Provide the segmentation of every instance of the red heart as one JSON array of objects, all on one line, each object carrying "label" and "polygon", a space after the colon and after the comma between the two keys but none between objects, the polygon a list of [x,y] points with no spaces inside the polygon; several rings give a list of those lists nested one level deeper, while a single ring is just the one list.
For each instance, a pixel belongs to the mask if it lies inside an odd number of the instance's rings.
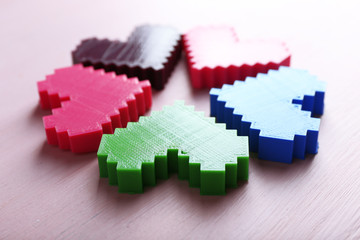
[{"label": "red heart", "polygon": [[243,80],[248,76],[254,77],[259,73],[265,73],[271,69],[277,69],[281,66],[289,66],[291,56],[287,47],[283,42],[266,40],[239,40],[233,28],[225,26],[219,26],[217,27],[200,27],[193,29],[183,36],[183,42],[186,54],[191,81],[194,88],[203,88],[220,87],[226,83],[231,84],[236,80]]}]

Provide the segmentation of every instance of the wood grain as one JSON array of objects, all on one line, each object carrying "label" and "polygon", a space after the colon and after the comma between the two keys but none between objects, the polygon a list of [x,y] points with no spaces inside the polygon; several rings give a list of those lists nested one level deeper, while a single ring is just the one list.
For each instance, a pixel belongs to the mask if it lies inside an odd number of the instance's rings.
[{"label": "wood grain", "polygon": [[[90,3],[86,1],[5,1],[0,2],[1,59],[0,104],[2,113],[0,128],[0,146],[2,154],[0,172],[0,239],[235,239],[360,239],[360,123],[359,93],[360,59],[359,3],[352,1],[264,1],[260,2],[214,1],[116,1]],[[135,26],[144,23],[156,23],[173,25],[183,32],[202,24],[232,24],[237,30],[240,37],[278,38],[287,42],[293,55],[291,66],[306,69],[328,83],[325,100],[326,104],[319,137],[320,146],[319,153],[288,165],[258,160],[254,154],[251,158],[249,182],[229,191],[225,197],[199,196],[199,189],[188,188],[188,182],[178,180],[176,175],[152,188],[147,188],[144,194],[136,195],[118,194],[116,187],[109,186],[106,179],[99,179],[96,153],[78,155],[47,145],[41,117],[50,113],[39,109],[36,83],[57,68],[71,65],[70,52],[81,39],[92,36],[125,39]],[[196,109],[209,114],[208,91],[192,91],[183,58],[163,91],[154,92],[154,110],[159,110],[163,105],[171,104],[177,99],[184,99],[187,104],[194,104]]]}]

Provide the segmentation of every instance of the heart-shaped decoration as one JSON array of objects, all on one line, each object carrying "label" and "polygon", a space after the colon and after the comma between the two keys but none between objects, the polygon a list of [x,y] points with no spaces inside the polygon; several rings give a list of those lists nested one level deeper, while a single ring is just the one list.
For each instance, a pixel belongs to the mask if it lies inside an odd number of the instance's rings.
[{"label": "heart-shaped decoration", "polygon": [[173,105],[164,107],[162,111],[152,112],[151,116],[143,117],[136,123],[129,123],[127,128],[117,129],[113,135],[103,135],[98,152],[98,162],[101,177],[109,177],[109,184],[119,186],[119,192],[128,193],[143,193],[143,186],[154,186],[157,179],[168,179],[169,173],[177,172],[180,179],[189,180],[190,187],[199,187],[202,195],[224,195],[227,187],[236,187],[239,180],[244,181],[248,180],[249,157],[247,137],[237,137],[235,131],[227,130],[224,125],[215,123],[214,118],[206,118],[202,112],[195,112],[193,106],[186,106],[182,101],[178,101]]},{"label": "heart-shaped decoration", "polygon": [[44,81],[38,82],[38,88],[40,99],[40,104],[43,109],[52,109],[52,114],[43,118],[44,125],[47,137],[48,143],[52,145],[57,145],[62,149],[69,149],[75,153],[97,151],[103,133],[113,133],[116,128],[126,127],[129,121],[138,121],[139,115],[144,115],[145,111],[149,109],[152,103],[151,88],[149,81],[143,81],[139,82],[137,78],[128,79],[125,75],[117,76],[113,72],[109,73],[105,73],[103,69],[95,70],[91,67],[84,68],[81,64],[69,67],[55,70],[54,75],[48,75]]},{"label": "heart-shaped decoration", "polygon": [[271,69],[277,69],[281,66],[289,66],[291,56],[289,50],[283,42],[272,40],[240,40],[237,36],[233,28],[225,26],[220,26],[216,27],[200,27],[193,29],[183,36],[183,44],[185,49],[190,76],[194,88],[203,88],[220,87],[226,83],[231,84],[236,80],[243,80],[249,76],[255,77],[259,73],[265,73]]},{"label": "heart-shaped decoration", "polygon": [[144,25],[136,28],[129,37],[126,42],[116,41],[111,41],[107,39],[102,40],[95,38],[86,39],[82,41],[72,53],[72,56],[74,64],[81,63],[85,66],[93,65],[96,69],[101,68],[108,72],[113,71],[119,74],[125,74],[129,77],[137,77],[141,80],[149,80],[153,88],[158,89],[163,89],[165,84],[170,76],[181,55],[181,35],[177,30],[171,27],[163,26],[156,26]]},{"label": "heart-shaped decoration", "polygon": [[258,157],[262,159],[287,163],[291,163],[293,158],[299,158],[304,159],[306,154],[316,154],[318,149],[318,136],[320,124],[320,119],[311,117],[311,115],[322,115],[324,110],[325,82],[319,81],[316,76],[310,75],[307,71],[295,69],[287,67],[280,67],[277,71],[271,70],[266,74],[258,74],[256,78],[249,77],[244,81],[235,81],[233,85],[226,84],[221,88],[212,88],[210,94],[211,116],[216,117],[217,122],[226,123],[228,129],[237,129],[238,135],[249,136],[249,150],[253,152],[258,152]]}]

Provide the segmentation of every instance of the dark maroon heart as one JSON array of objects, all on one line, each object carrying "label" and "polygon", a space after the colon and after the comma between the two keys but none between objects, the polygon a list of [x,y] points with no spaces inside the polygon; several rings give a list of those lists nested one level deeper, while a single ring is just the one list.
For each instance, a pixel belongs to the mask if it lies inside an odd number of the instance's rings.
[{"label": "dark maroon heart", "polygon": [[171,74],[181,55],[181,36],[179,32],[171,27],[161,26],[156,26],[144,25],[136,28],[131,34],[126,42],[116,41],[111,41],[107,39],[102,40],[95,38],[91,38],[83,40],[72,53],[73,64],[81,63],[85,66],[93,65],[97,69],[102,67],[106,71],[113,71],[117,74],[125,74],[129,77],[137,77],[141,80],[149,79],[152,87],[159,90],[164,88],[164,86]]}]

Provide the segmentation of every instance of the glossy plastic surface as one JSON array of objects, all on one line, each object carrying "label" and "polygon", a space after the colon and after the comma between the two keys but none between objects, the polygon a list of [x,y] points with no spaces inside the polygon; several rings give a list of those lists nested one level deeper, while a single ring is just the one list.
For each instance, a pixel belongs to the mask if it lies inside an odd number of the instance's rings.
[{"label": "glossy plastic surface", "polygon": [[200,193],[207,195],[220,195],[225,194],[225,187],[237,187],[237,180],[247,180],[249,159],[248,150],[248,138],[235,136],[237,131],[225,130],[225,124],[215,124],[215,118],[205,118],[202,112],[195,112],[193,106],[185,106],[183,102],[178,101],[172,106],[165,106],[161,112],[152,112],[151,117],[141,117],[137,123],[129,123],[127,128],[117,129],[113,135],[104,134],[98,151],[98,160],[101,177],[109,177],[110,185],[118,185],[119,192],[130,193],[143,193],[143,185],[154,186],[157,178],[165,180],[170,172],[177,172],[179,179],[188,179],[190,187],[200,187]]},{"label": "glossy plastic surface", "polygon": [[171,27],[163,26],[158,26],[144,25],[136,28],[129,37],[126,42],[116,41],[111,41],[107,39],[102,40],[95,38],[86,39],[82,41],[72,53],[73,63],[83,63],[85,66],[92,65],[96,68],[103,68],[107,71],[113,71],[119,74],[125,74],[130,77],[137,77],[141,80],[148,79],[151,83],[153,88],[158,89],[163,89],[165,84],[170,76],[181,55],[181,36],[179,32]]},{"label": "glossy plastic surface", "polygon": [[40,104],[43,109],[52,109],[52,115],[43,117],[44,126],[49,144],[57,145],[62,149],[70,149],[74,152],[88,152],[97,150],[103,133],[113,133],[114,129],[120,127],[125,127],[129,121],[137,121],[139,115],[143,115],[151,106],[152,102],[151,87],[149,81],[143,81],[139,82],[136,78],[129,79],[124,75],[117,76],[113,73],[105,73],[104,70],[95,70],[91,67],[84,67],[81,65],[73,65],[75,66],[55,70],[55,74],[47,76],[45,81],[38,82],[38,89],[40,97]]},{"label": "glossy plastic surface", "polygon": [[265,73],[270,69],[277,69],[281,66],[290,66],[290,53],[283,42],[272,40],[243,40],[238,38],[233,28],[226,26],[211,27],[198,27],[193,29],[183,36],[183,40],[184,48],[186,53],[188,68],[193,88],[203,88],[220,87],[226,83],[231,84],[236,80],[243,80],[249,76],[255,77],[257,73]]},{"label": "glossy plastic surface", "polygon": [[220,89],[213,88],[210,92],[211,116],[215,116],[218,122],[225,122],[228,129],[237,129],[238,135],[249,136],[249,145],[250,151],[259,153],[259,158],[275,161],[290,163],[292,162],[293,157],[304,159],[305,153],[316,154],[318,147],[318,134],[320,123],[320,119],[311,117],[311,114],[316,115],[323,115],[325,90],[325,83],[320,81],[314,76],[310,75],[307,71],[284,67],[280,67],[279,71],[271,70],[266,74],[258,74],[256,78],[249,77],[244,81],[235,81],[233,85],[225,85]]}]

